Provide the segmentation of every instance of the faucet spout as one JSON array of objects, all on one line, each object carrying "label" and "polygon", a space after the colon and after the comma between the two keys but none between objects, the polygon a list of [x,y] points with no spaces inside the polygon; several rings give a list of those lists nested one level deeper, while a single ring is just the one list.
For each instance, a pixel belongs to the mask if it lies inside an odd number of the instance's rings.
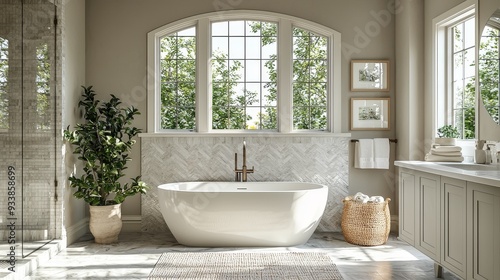
[{"label": "faucet spout", "polygon": [[246,141],[243,141],[243,167],[246,167]]},{"label": "faucet spout", "polygon": [[247,168],[246,161],[246,141],[243,141],[243,164],[241,169],[238,169],[237,160],[237,153],[235,153],[235,171],[234,169],[235,175],[235,179],[236,181],[247,182],[247,174],[250,173],[254,173],[254,169],[253,165],[251,169]]}]

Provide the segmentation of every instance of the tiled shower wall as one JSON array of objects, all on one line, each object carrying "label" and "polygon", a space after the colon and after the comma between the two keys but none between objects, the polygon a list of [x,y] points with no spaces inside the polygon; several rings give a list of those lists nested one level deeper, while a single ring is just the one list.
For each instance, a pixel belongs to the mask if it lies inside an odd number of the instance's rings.
[{"label": "tiled shower wall", "polygon": [[[61,61],[56,51],[60,46],[59,28],[54,27],[54,17],[59,8],[55,7],[53,1],[39,0],[8,0],[0,2],[0,36],[8,41],[8,49],[4,51],[2,59],[8,62],[8,75],[0,80],[2,104],[8,103],[8,128],[1,130],[0,137],[0,184],[4,187],[0,196],[0,243],[7,240],[8,231],[6,225],[9,224],[7,208],[8,196],[6,187],[8,183],[7,172],[8,166],[13,166],[16,170],[16,189],[15,200],[16,228],[18,232],[17,242],[21,241],[21,229],[23,241],[35,241],[55,238],[61,231],[61,223],[55,217],[61,215],[56,213],[61,210],[61,202],[55,199],[55,180],[62,175],[55,165],[60,163],[56,147],[61,145],[60,137],[56,137],[57,128],[61,128],[60,108],[61,90],[55,85],[60,83],[61,76],[55,73],[59,68],[55,66]],[[40,50],[47,48],[47,53],[42,55]],[[46,66],[48,71],[41,71]],[[58,6],[60,1],[55,1]]]},{"label": "tiled shower wall", "polygon": [[169,230],[160,212],[157,197],[156,186],[170,182],[203,181],[234,181],[234,153],[239,153],[239,168],[242,163],[242,144],[245,139],[247,146],[247,167],[255,166],[255,173],[249,175],[248,181],[293,181],[312,182],[327,185],[329,189],[327,206],[317,231],[340,231],[340,223],[343,204],[342,200],[348,194],[349,160],[349,146],[350,138],[341,136],[329,135],[312,136],[296,135],[260,135],[240,137],[230,136],[156,137],[147,134],[141,136],[141,159],[142,179],[152,187],[147,194],[142,195],[142,230],[150,232],[161,232]]}]

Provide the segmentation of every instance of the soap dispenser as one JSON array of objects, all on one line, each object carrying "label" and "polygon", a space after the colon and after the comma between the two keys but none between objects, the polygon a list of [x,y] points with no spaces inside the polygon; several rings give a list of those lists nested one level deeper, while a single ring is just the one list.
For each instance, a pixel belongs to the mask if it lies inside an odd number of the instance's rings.
[{"label": "soap dispenser", "polygon": [[487,163],[491,163],[495,164],[498,162],[497,155],[498,152],[496,143],[491,143],[493,144],[487,144],[487,150],[486,159]]},{"label": "soap dispenser", "polygon": [[492,153],[489,145],[488,144],[485,152],[485,164],[490,164],[492,161]]},{"label": "soap dispenser", "polygon": [[475,147],[474,162],[478,164],[485,164],[486,162],[486,152],[483,148],[485,143],[485,140],[477,140],[476,143]]}]

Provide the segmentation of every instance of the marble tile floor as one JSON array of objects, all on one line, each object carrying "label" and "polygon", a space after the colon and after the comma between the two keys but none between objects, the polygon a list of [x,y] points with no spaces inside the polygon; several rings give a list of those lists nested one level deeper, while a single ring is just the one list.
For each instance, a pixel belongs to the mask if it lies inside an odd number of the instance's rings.
[{"label": "marble tile floor", "polygon": [[[355,279],[435,279],[433,261],[402,241],[397,240],[395,236],[390,236],[388,243],[380,246],[366,247],[352,245],[344,241],[341,233],[316,233],[305,245],[293,247],[226,248],[196,248],[188,247],[178,244],[172,236],[146,233],[125,233],[121,235],[118,243],[109,245],[99,245],[94,243],[90,235],[69,246],[44,264],[29,276],[23,278],[32,280],[49,279],[146,279],[150,273],[161,254],[170,251],[230,251],[247,252],[306,251],[318,251],[328,253],[346,280]],[[445,270],[443,279],[460,279]]]},{"label": "marble tile floor", "polygon": [[[0,244],[0,251],[2,255],[0,259],[0,280],[18,280],[23,279],[38,267],[41,263],[45,263],[60,252],[63,245],[61,240],[48,240],[44,241],[24,242],[21,246],[21,242],[16,242],[15,249],[15,263],[6,262],[6,259],[11,259],[6,255],[10,253],[10,248],[12,244]],[[16,272],[14,273],[10,272],[8,268],[13,268]],[[20,256],[22,255],[26,256],[23,258]]]}]

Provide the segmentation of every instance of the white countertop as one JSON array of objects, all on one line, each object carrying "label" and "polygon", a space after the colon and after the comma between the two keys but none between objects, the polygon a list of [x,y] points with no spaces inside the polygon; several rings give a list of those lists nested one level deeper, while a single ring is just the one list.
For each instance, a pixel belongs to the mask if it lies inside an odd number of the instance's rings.
[{"label": "white countertop", "polygon": [[405,168],[429,173],[463,180],[497,187],[500,187],[500,164],[491,164],[491,165],[467,163],[441,162],[411,161],[394,161],[396,166]]}]

